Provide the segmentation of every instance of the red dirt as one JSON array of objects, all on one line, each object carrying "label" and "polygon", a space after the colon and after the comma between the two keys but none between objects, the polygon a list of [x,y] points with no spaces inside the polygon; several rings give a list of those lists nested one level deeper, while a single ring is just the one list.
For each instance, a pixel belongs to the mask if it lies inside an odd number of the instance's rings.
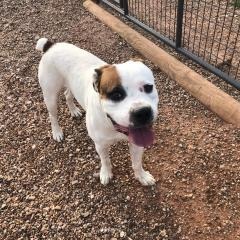
[{"label": "red dirt", "polygon": [[[110,63],[122,62],[132,57],[141,57],[127,43],[83,9],[81,1],[32,1],[20,2],[3,0],[1,12],[1,52],[0,107],[1,111],[0,140],[0,239],[149,239],[229,240],[240,239],[240,157],[239,153],[240,141],[240,131],[225,123],[206,109],[147,60],[143,60],[154,72],[160,96],[159,118],[155,126],[156,140],[154,146],[146,150],[144,159],[146,167],[158,180],[155,187],[143,187],[134,179],[129,158],[127,143],[120,143],[113,147],[111,152],[114,168],[114,178],[111,184],[105,187],[101,185],[95,173],[99,171],[99,161],[92,142],[86,132],[85,119],[71,121],[63,96],[60,101],[60,122],[65,134],[65,140],[59,144],[52,140],[47,113],[37,79],[37,71],[40,55],[35,49],[36,40],[40,37],[47,37],[55,41],[67,41],[88,50]],[[209,74],[188,60],[181,58],[184,62],[203,74],[234,96],[240,95],[220,80]]]}]

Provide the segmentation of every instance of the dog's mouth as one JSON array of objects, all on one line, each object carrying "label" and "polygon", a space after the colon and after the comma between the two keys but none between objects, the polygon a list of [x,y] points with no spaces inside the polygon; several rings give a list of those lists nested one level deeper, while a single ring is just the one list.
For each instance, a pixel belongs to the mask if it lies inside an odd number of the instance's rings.
[{"label": "dog's mouth", "polygon": [[133,143],[138,146],[143,147],[147,147],[153,144],[154,140],[154,133],[152,127],[152,125],[142,126],[144,127],[138,127],[138,128],[130,126],[128,127],[122,126],[117,123],[108,115],[107,115],[108,117],[111,121],[115,129],[116,130],[121,133],[126,134],[124,135],[128,136],[129,141]]}]

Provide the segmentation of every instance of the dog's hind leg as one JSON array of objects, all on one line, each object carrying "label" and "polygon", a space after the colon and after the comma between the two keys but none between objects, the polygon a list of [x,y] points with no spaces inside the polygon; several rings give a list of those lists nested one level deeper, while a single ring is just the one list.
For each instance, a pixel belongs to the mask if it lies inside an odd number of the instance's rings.
[{"label": "dog's hind leg", "polygon": [[49,113],[50,120],[51,124],[52,132],[54,140],[58,141],[59,143],[63,138],[63,133],[59,125],[57,115],[58,94],[62,88],[63,84],[63,80],[59,74],[55,71],[51,69],[46,69],[45,70],[44,65],[40,65],[39,70],[39,82],[42,89],[45,104]]},{"label": "dog's hind leg", "polygon": [[140,147],[137,146],[131,143],[129,145],[131,158],[132,162],[132,165],[136,179],[138,179],[141,183],[143,185],[153,185],[155,184],[155,180],[153,176],[147,171],[144,170],[142,166],[142,158],[144,150],[144,148]]},{"label": "dog's hind leg", "polygon": [[63,140],[63,133],[61,128],[59,125],[57,115],[57,106],[58,96],[57,92],[55,95],[54,93],[50,94],[43,91],[44,99],[46,105],[49,113],[49,116],[51,124],[52,131],[53,137],[53,139],[59,142],[62,140]]},{"label": "dog's hind leg", "polygon": [[70,90],[68,89],[66,89],[64,93],[65,95],[67,104],[72,117],[78,117],[82,115],[80,109],[75,105],[73,99],[74,101],[74,98]]}]

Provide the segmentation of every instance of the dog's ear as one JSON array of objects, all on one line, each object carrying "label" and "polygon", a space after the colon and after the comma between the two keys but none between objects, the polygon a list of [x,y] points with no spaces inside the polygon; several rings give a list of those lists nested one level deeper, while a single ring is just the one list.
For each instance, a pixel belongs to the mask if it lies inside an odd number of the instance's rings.
[{"label": "dog's ear", "polygon": [[94,78],[93,83],[93,87],[96,92],[99,92],[100,82],[101,77],[102,73],[100,70],[101,69],[95,69]]},{"label": "dog's ear", "polygon": [[100,85],[102,74],[105,68],[109,67],[109,65],[105,65],[101,67],[96,69],[95,70],[94,76],[93,87],[97,93],[98,91],[99,93],[100,87]]}]

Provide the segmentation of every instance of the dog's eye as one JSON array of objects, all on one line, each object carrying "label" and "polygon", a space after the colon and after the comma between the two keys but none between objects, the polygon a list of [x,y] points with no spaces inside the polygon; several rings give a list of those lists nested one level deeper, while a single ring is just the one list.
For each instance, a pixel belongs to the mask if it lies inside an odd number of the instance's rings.
[{"label": "dog's eye", "polygon": [[151,93],[153,89],[153,85],[149,84],[145,84],[144,87],[144,91],[147,93]]},{"label": "dog's eye", "polygon": [[126,97],[126,93],[125,93],[124,89],[118,87],[116,88],[112,91],[113,92],[108,93],[107,97],[111,100],[115,102],[118,102],[122,100]]}]

